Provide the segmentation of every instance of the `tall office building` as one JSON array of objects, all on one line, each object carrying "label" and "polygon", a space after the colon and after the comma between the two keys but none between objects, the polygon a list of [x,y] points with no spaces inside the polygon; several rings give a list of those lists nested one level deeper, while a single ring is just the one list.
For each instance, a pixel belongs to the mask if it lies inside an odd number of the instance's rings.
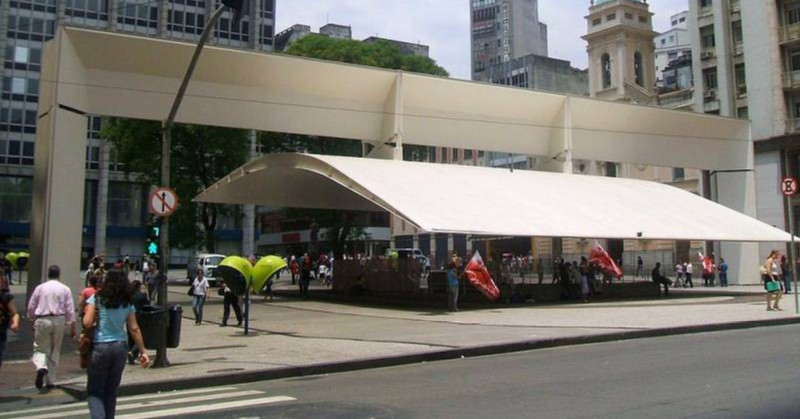
[{"label": "tall office building", "polygon": [[[693,59],[697,64],[694,70],[696,98],[695,111],[751,119],[755,158],[756,201],[758,218],[769,224],[788,229],[790,217],[789,209],[777,186],[784,176],[800,177],[800,54],[800,0],[764,0],[760,1],[722,0],[690,0],[689,28],[691,33]],[[791,204],[795,218],[795,233],[797,229],[798,200],[792,199]],[[761,248],[762,255],[771,247],[781,248],[784,244],[763,244]],[[717,173],[709,176],[708,183],[713,185],[716,176],[729,176],[733,174]],[[751,168],[730,168],[744,170]]]},{"label": "tall office building", "polygon": [[[0,103],[0,248],[27,248],[31,215],[32,182],[40,72],[43,43],[53,37],[59,24],[89,27],[95,29],[177,40],[194,43],[198,40],[208,18],[217,6],[216,2],[205,0],[14,0],[0,5],[0,48],[5,50],[2,99]],[[89,136],[87,149],[83,247],[85,255],[105,250],[112,259],[122,254],[141,255],[144,244],[147,213],[145,202],[150,185],[132,182],[125,177],[107,144],[100,139],[101,118],[92,116],[89,120]],[[253,0],[240,22],[233,21],[230,12],[225,12],[211,36],[208,44],[256,50],[271,50],[274,36],[275,0]],[[239,249],[242,245],[241,228],[236,228],[232,219],[223,222],[229,247]]]},{"label": "tall office building", "polygon": [[486,71],[488,67],[532,54],[543,56],[548,56],[547,37],[547,26],[539,21],[538,12],[538,0],[471,0],[471,56],[472,80],[488,81]]}]

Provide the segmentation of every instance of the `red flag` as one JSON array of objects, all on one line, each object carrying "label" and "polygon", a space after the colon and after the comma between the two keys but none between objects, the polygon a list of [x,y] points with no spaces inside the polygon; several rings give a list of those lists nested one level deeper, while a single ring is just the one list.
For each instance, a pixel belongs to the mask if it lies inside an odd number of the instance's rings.
[{"label": "red flag", "polygon": [[466,277],[473,286],[490,300],[495,301],[499,298],[500,292],[484,264],[479,252],[476,251],[474,255],[467,265],[465,271]]},{"label": "red flag", "polygon": [[703,253],[698,252],[698,254],[702,262],[703,268],[703,270],[705,274],[709,274],[713,273],[713,258],[704,256]]},{"label": "red flag", "polygon": [[623,272],[603,248],[603,247],[598,244],[590,251],[590,258],[589,262],[598,265],[603,272],[617,278],[621,278],[623,276]]}]

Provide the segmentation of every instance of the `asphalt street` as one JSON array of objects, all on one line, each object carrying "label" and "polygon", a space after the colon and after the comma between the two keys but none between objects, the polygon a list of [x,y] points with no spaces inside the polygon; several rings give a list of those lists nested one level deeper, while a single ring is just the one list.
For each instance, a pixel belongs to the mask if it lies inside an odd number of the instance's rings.
[{"label": "asphalt street", "polygon": [[[222,387],[128,397],[120,400],[117,418],[179,417],[244,419],[254,418],[623,418],[797,418],[800,414],[797,390],[800,386],[800,325],[664,337],[558,348],[328,375],[303,377]],[[16,412],[0,413],[0,418],[13,417],[21,419],[85,417],[85,402]]]}]

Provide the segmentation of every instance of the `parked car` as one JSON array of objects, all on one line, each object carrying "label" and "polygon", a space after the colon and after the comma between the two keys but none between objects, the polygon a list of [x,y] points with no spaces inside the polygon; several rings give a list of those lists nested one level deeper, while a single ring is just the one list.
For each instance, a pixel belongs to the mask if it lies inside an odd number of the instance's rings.
[{"label": "parked car", "polygon": [[429,258],[422,253],[420,249],[412,248],[401,248],[397,249],[387,249],[387,257],[389,257],[392,253],[396,252],[398,256],[398,259],[413,259],[417,261],[420,265],[422,272],[427,275],[430,271],[431,267]]},{"label": "parked car", "polygon": [[214,287],[217,283],[217,280],[215,270],[219,264],[226,256],[221,254],[200,253],[190,258],[187,267],[187,278],[194,278],[196,269],[202,269],[204,277],[209,281],[210,286]]}]

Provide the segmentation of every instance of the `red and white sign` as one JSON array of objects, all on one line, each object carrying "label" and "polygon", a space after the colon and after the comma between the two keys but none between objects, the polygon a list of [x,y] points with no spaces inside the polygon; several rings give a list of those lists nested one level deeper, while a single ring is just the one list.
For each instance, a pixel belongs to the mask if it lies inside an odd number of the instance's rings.
[{"label": "red and white sign", "polygon": [[149,200],[149,211],[158,216],[164,217],[169,216],[174,213],[178,206],[178,198],[176,193],[172,189],[164,187],[159,187],[151,193]]},{"label": "red and white sign", "polygon": [[796,194],[798,190],[798,182],[796,178],[791,177],[787,177],[782,179],[780,186],[781,191],[784,196],[792,196]]}]

